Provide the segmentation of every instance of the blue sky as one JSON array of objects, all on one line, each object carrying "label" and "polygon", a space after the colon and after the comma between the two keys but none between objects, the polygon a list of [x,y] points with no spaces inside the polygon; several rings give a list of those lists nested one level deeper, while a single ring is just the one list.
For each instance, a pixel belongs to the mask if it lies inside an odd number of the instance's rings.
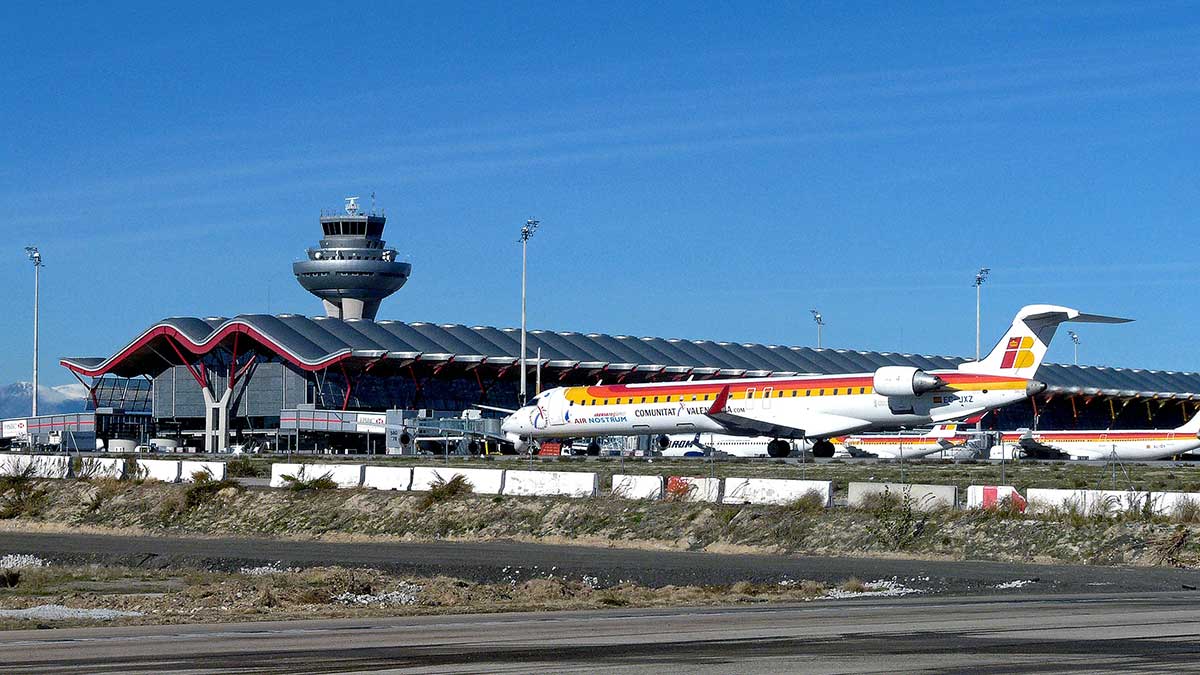
[{"label": "blue sky", "polygon": [[[985,350],[1023,303],[1046,302],[1135,317],[1134,325],[1080,327],[1082,363],[1195,371],[1196,249],[1200,165],[1200,6],[1195,3],[952,3],[915,7],[894,3],[795,3],[791,10],[739,3],[654,3],[649,7],[556,2],[492,3],[218,4],[164,9],[159,3],[5,3],[0,9],[0,128],[0,227],[9,246],[0,266],[0,382],[29,378],[32,274],[20,247],[35,242],[43,251],[42,383],[73,382],[58,356],[108,356],[160,317],[269,311],[318,314],[321,308],[292,279],[289,264],[318,239],[318,211],[374,191],[389,217],[387,237],[414,265],[412,279],[381,311],[381,318],[500,325],[519,323],[519,227],[531,215],[544,221],[531,246],[530,327],[793,344],[815,342],[809,308],[825,313],[825,346],[967,355],[974,350],[974,271],[983,264],[993,271],[983,290]],[[1049,357],[1069,362],[1070,342],[1060,335]]]}]

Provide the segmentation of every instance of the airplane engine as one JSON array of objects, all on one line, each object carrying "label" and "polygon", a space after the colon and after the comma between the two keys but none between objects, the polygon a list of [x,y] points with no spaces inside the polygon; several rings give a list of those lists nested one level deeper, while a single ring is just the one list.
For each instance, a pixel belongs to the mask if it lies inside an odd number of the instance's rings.
[{"label": "airplane engine", "polygon": [[929,374],[915,367],[897,366],[884,366],[876,370],[873,379],[873,388],[875,393],[884,396],[918,396],[926,392],[934,390],[946,384],[939,377]]}]

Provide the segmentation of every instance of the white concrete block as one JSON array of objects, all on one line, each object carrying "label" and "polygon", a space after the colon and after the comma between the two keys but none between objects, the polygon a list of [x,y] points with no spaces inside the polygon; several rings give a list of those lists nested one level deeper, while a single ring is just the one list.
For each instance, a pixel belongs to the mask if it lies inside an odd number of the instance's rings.
[{"label": "white concrete block", "polygon": [[529,471],[521,471],[507,470],[504,480],[503,494],[513,496],[562,496],[579,497],[594,496],[598,494],[599,482],[598,474],[593,472]]},{"label": "white concrete block", "polygon": [[721,479],[697,477],[671,476],[666,480],[665,499],[678,501],[699,502],[718,502],[720,498]]},{"label": "white concrete block", "polygon": [[1074,509],[1082,513],[1087,513],[1089,500],[1087,490],[1067,489],[1029,488],[1026,492],[1026,499],[1028,503],[1027,512],[1035,514],[1051,508]]},{"label": "white concrete block", "polygon": [[789,504],[804,496],[811,491],[819,494],[822,504],[827,508],[832,506],[833,488],[832,481],[797,480],[783,479],[760,479],[731,477],[724,480],[723,502],[727,504]]},{"label": "white concrete block", "polygon": [[170,460],[136,459],[137,478],[159,481],[169,483],[176,483],[180,477],[180,461]]},{"label": "white concrete block", "polygon": [[1017,511],[1023,512],[1027,505],[1026,501],[1013,486],[972,485],[967,487],[967,508],[982,509],[994,508],[1007,498]]},{"label": "white concrete block", "polygon": [[877,482],[850,482],[848,489],[848,504],[852,507],[860,507],[869,496],[885,492],[903,498],[912,498],[914,510],[932,510],[938,508],[957,508],[957,486],[891,483]]},{"label": "white concrete block", "polygon": [[226,463],[222,461],[213,461],[183,460],[181,463],[181,482],[194,482],[194,474],[200,472],[206,472],[211,474],[213,480],[219,481],[226,479],[227,471]]},{"label": "white concrete block", "polygon": [[2,455],[0,459],[0,475],[16,476],[24,474],[32,465],[32,477],[41,478],[64,478],[68,476],[70,471],[70,458],[66,456],[38,455]]},{"label": "white concrete block", "polygon": [[120,479],[124,477],[125,471],[125,460],[120,458],[105,458],[84,456],[80,460],[79,468],[75,473],[76,478],[109,478]]},{"label": "white concrete block", "polygon": [[364,471],[363,487],[372,489],[408,491],[412,483],[413,469],[406,467],[382,466],[375,466],[367,465]]},{"label": "white concrete block", "polygon": [[1200,506],[1200,493],[1164,492],[1152,492],[1149,496],[1154,514],[1171,517],[1177,515],[1180,508],[1186,504]]},{"label": "white concrete block", "polygon": [[463,476],[466,481],[470,483],[474,494],[502,494],[506,478],[506,471],[497,469],[481,469],[446,467],[414,467],[412,471],[411,491],[429,491],[436,482],[448,482],[458,475]]},{"label": "white concrete block", "polygon": [[1093,514],[1105,513],[1112,514],[1141,511],[1145,508],[1150,496],[1149,492],[1131,491],[1101,490],[1089,490],[1088,495],[1089,512]]},{"label": "white concrete block", "polygon": [[336,483],[338,488],[356,488],[362,485],[364,466],[351,464],[311,464],[277,463],[272,465],[270,487],[285,487],[289,484],[282,476],[289,475],[298,480],[310,480],[324,476]]},{"label": "white concrete block", "polygon": [[660,476],[636,475],[630,475],[614,474],[612,478],[611,494],[615,497],[630,499],[643,499],[656,500],[662,498],[664,489],[664,479]]}]

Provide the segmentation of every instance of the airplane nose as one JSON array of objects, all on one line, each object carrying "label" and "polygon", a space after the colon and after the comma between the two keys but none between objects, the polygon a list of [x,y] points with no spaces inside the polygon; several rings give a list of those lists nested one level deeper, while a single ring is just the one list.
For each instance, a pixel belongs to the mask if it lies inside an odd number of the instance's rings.
[{"label": "airplane nose", "polygon": [[501,430],[506,434],[511,434],[516,433],[519,429],[519,425],[516,420],[517,412],[504,418],[501,423]]},{"label": "airplane nose", "polygon": [[1035,396],[1044,392],[1047,388],[1047,384],[1041,381],[1031,380],[1027,382],[1026,388],[1027,396]]}]

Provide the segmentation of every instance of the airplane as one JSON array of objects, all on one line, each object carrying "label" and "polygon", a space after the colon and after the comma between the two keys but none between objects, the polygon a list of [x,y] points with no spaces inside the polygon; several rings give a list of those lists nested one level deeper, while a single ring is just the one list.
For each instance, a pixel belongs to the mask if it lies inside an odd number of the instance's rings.
[{"label": "airplane", "polygon": [[1163,459],[1187,453],[1200,447],[1200,411],[1182,426],[1171,430],[1115,430],[1033,431],[1004,432],[1003,437],[1005,444],[1015,448],[1019,447],[1019,453],[1028,458],[1060,458],[1065,456],[1071,459],[1140,461]]},{"label": "airplane", "polygon": [[959,424],[940,424],[925,432],[903,432],[895,433],[854,435],[831,439],[835,446],[840,446],[852,457],[902,458],[913,459],[924,457],[936,453],[963,447],[975,436],[974,432],[959,431]]},{"label": "airplane", "polygon": [[927,425],[962,419],[1013,403],[1046,390],[1046,384],[1032,379],[1058,326],[1063,322],[1124,323],[1127,319],[1080,313],[1077,309],[1051,305],[1029,305],[1019,310],[1005,336],[983,360],[961,364],[957,369],[925,371],[911,366],[884,366],[868,373],[785,376],[676,382],[561,387],[546,390],[503,420],[500,430],[520,453],[538,439],[623,435],[705,433],[773,437],[777,453],[791,438],[812,440],[814,457],[832,457],[835,448],[829,438],[862,431]]},{"label": "airplane", "polygon": [[711,453],[724,454],[736,457],[785,457],[795,452],[804,453],[811,450],[812,443],[804,440],[795,440],[781,444],[774,444],[774,438],[767,436],[746,436],[709,433],[698,434],[658,436],[657,445],[662,456],[667,457],[685,457],[704,456]]}]

